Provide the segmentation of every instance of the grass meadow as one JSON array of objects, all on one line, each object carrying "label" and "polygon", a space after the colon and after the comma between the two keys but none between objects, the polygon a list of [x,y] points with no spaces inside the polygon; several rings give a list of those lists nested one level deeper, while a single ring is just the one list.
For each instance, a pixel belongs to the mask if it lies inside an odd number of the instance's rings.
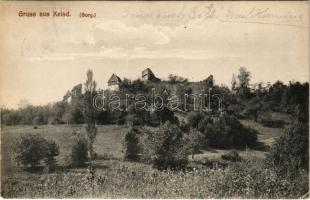
[{"label": "grass meadow", "polygon": [[[123,161],[122,156],[122,141],[125,134],[128,130],[127,126],[107,125],[97,126],[98,132],[94,148],[98,156],[93,162],[95,169],[95,175],[90,174],[86,168],[69,168],[71,150],[76,136],[72,135],[73,130],[79,134],[86,134],[83,125],[42,125],[36,129],[32,126],[3,126],[1,132],[1,196],[5,198],[131,198],[259,198],[298,198],[308,191],[308,177],[303,174],[298,178],[291,181],[286,178],[277,176],[272,170],[268,170],[263,167],[263,161],[266,151],[256,150],[239,151],[243,161],[234,163],[222,160],[220,156],[228,150],[214,149],[204,150],[195,155],[194,159],[190,158],[190,164],[191,168],[180,171],[160,171],[144,163]],[[54,172],[47,173],[42,169],[34,172],[18,167],[14,159],[14,145],[19,137],[28,133],[39,134],[45,138],[54,140],[59,146],[60,155],[56,157],[59,168]],[[243,124],[256,129],[259,133],[258,137],[259,141],[267,146],[271,144],[275,138],[280,137],[283,132],[283,128],[267,128],[251,120],[242,120]]]}]

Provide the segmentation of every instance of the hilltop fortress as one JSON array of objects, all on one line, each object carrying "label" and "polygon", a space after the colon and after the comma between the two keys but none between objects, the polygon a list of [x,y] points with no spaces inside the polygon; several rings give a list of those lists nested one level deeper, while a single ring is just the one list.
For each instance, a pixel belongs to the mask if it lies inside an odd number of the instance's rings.
[{"label": "hilltop fortress", "polygon": [[[85,92],[85,87],[83,84],[80,84],[76,85],[64,95],[63,100],[66,101],[70,102],[72,98],[77,97],[81,95]],[[107,82],[108,86],[108,88],[107,89],[111,91],[118,91],[119,89],[120,84],[122,81],[122,79],[120,77],[113,73]],[[141,78],[142,81],[147,82],[156,82],[161,80],[155,76],[155,75],[150,68],[146,68],[146,69],[142,71]]]}]

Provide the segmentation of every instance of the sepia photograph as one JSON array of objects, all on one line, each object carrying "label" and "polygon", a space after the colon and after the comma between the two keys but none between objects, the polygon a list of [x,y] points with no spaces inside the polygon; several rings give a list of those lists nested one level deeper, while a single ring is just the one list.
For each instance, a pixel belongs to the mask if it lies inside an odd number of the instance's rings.
[{"label": "sepia photograph", "polygon": [[0,1],[0,87],[1,145],[1,198],[60,199],[78,198],[123,199],[309,199],[309,1],[92,1]]}]

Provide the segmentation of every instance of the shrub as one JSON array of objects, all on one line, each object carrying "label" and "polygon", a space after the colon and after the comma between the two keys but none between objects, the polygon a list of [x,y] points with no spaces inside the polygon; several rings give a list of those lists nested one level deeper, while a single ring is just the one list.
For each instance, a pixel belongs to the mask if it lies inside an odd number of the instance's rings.
[{"label": "shrub", "polygon": [[200,121],[203,117],[203,115],[201,113],[197,112],[191,112],[188,114],[188,118],[187,116],[189,126],[194,127],[192,128],[197,128]]},{"label": "shrub", "polygon": [[227,105],[226,111],[230,114],[237,116],[238,118],[242,118],[243,116],[240,115],[240,114],[244,108],[244,107],[241,103],[237,102],[231,102],[231,103]]},{"label": "shrub", "polygon": [[248,101],[244,102],[245,104],[244,110],[240,113],[241,116],[247,118],[252,119],[256,121],[258,120],[258,118],[259,114],[263,111],[265,111],[269,108],[268,107],[260,98],[256,97]]},{"label": "shrub", "polygon": [[167,122],[168,121],[173,124],[177,124],[179,123],[178,119],[174,114],[174,112],[170,110],[166,107],[165,107],[161,110],[156,110],[155,113],[156,114],[158,118],[160,123],[163,124]]},{"label": "shrub", "polygon": [[204,130],[208,127],[206,126],[210,123],[212,123],[212,118],[208,117],[205,116],[205,117],[200,120],[198,124],[197,128],[200,132],[204,132]]},{"label": "shrub", "polygon": [[47,165],[49,169],[54,169],[56,165],[56,161],[55,156],[58,156],[59,154],[59,148],[57,144],[53,141],[47,141],[46,144],[45,148],[46,148],[45,153],[44,160],[43,158],[45,165],[46,163],[46,167]]},{"label": "shrub", "polygon": [[194,130],[189,131],[186,135],[187,140],[186,144],[191,154],[192,159],[194,159],[194,154],[199,152],[200,148],[203,146],[204,142],[202,133],[194,129]]},{"label": "shrub", "polygon": [[130,105],[128,109],[128,114],[125,118],[127,123],[133,126],[140,125],[145,125],[149,123],[149,117],[150,113],[148,111],[144,110],[137,110],[134,105]]},{"label": "shrub", "polygon": [[[294,107],[292,113],[294,117],[296,120],[296,121],[305,123],[309,123],[309,105],[307,103],[305,104],[299,104],[295,106]],[[305,101],[307,102],[309,101]]]},{"label": "shrub", "polygon": [[88,147],[90,159],[92,160],[94,152],[93,145],[95,141],[97,133],[97,129],[95,124],[93,123],[88,123],[85,128],[86,130],[86,134],[87,138],[86,136],[88,143]]},{"label": "shrub", "polygon": [[159,116],[155,113],[150,113],[149,125],[155,127],[156,127],[160,125],[160,121]]},{"label": "shrub", "polygon": [[234,150],[232,150],[226,153],[221,156],[222,159],[235,162],[237,161],[241,161],[241,158],[238,152]]},{"label": "shrub", "polygon": [[125,159],[134,160],[138,159],[138,154],[140,153],[139,136],[138,137],[139,132],[138,129],[132,127],[130,131],[126,133],[123,146],[124,152],[124,157]]},{"label": "shrub", "polygon": [[187,164],[188,160],[189,151],[186,138],[185,139],[184,134],[179,127],[167,121],[166,123],[157,129],[151,131],[147,131],[143,140],[143,146],[142,157],[144,161],[150,162],[156,167],[160,169],[173,168],[182,168]]},{"label": "shrub", "polygon": [[184,119],[182,120],[181,121],[179,126],[182,131],[186,133],[188,133],[190,130],[190,125],[189,127],[188,123],[185,122]]},{"label": "shrub", "polygon": [[73,166],[81,166],[85,164],[85,163],[88,159],[88,143],[86,139],[84,138],[79,138],[76,142],[72,148],[71,157]]},{"label": "shrub", "polygon": [[39,165],[41,160],[43,160],[47,167],[54,167],[56,163],[55,156],[59,155],[59,148],[56,143],[52,141],[48,141],[39,135],[34,135],[30,134],[28,135],[22,136],[19,142],[17,143],[16,148],[16,152],[17,154],[16,159],[19,165],[20,164],[26,166],[30,165],[32,167]]},{"label": "shrub", "polygon": [[126,118],[126,113],[124,112],[119,112],[118,114],[117,112],[116,119],[116,124],[121,125],[125,124],[126,121],[125,116]]},{"label": "shrub", "polygon": [[307,124],[297,123],[285,130],[285,134],[276,140],[272,146],[270,152],[267,156],[266,160],[268,165],[274,168],[277,172],[282,173],[286,173],[293,174],[299,170],[308,170],[309,166],[309,138],[308,140],[309,134],[309,129]]},{"label": "shrub", "polygon": [[245,145],[240,145],[243,147],[241,148],[249,147],[253,148],[257,146],[257,136],[258,132],[256,130],[249,127],[244,127],[242,130],[242,134],[240,138],[240,139],[242,139],[240,140],[245,142]]},{"label": "shrub", "polygon": [[223,121],[223,122],[226,126],[224,129],[230,139],[231,145],[231,147],[242,149],[246,148],[247,146],[250,147],[255,147],[257,140],[257,131],[248,127],[243,126],[240,122],[236,117],[225,114],[220,117]]},{"label": "shrub", "polygon": [[213,119],[201,120],[198,127],[204,134],[206,142],[207,140],[207,145],[218,148],[232,148],[243,149],[247,147],[245,146],[251,147],[255,147],[257,140],[257,132],[253,129],[245,127],[241,124],[237,118],[231,115],[225,114],[227,113],[223,113],[218,117],[214,117]]},{"label": "shrub", "polygon": [[285,122],[282,120],[273,120],[271,114],[268,112],[263,112],[259,113],[257,118],[257,122],[261,123],[263,126],[275,128],[280,128],[284,126]]},{"label": "shrub", "polygon": [[126,120],[129,125],[134,126],[139,125],[143,125],[143,120],[140,118],[135,114],[130,114],[126,116]]}]

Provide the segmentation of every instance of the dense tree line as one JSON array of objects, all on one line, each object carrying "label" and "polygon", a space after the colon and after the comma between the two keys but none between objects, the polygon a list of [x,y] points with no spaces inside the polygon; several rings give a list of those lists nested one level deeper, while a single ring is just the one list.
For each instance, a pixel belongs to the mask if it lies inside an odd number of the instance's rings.
[{"label": "dense tree line", "polygon": [[[211,101],[210,107],[216,111],[220,108],[228,113],[240,118],[251,118],[257,121],[264,119],[268,120],[267,112],[272,111],[284,112],[290,114],[300,121],[308,122],[309,83],[291,82],[287,85],[279,81],[273,84],[269,84],[265,85],[261,83],[250,85],[251,73],[244,68],[240,68],[238,75],[234,75],[232,81],[231,89],[225,86],[219,86],[213,83],[213,77],[209,77],[203,81],[195,83],[191,83],[181,77],[170,75],[167,84],[163,82],[153,83],[144,82],[138,79],[133,81],[125,78],[120,85],[120,91],[116,92],[104,91],[106,95],[111,95],[115,93],[122,95],[129,94],[144,94],[149,100],[154,86],[158,92],[165,90],[171,94],[175,94],[181,98],[185,94],[190,95],[201,91],[208,95],[208,89],[212,88],[212,94],[218,94],[221,99],[221,106],[216,99]],[[44,106],[35,106],[29,105],[16,109],[1,109],[1,123],[7,125],[30,125],[53,124],[84,124],[85,101],[84,94],[80,95],[72,98],[71,102],[62,101]],[[173,112],[164,110],[155,114],[147,111],[143,112],[133,111],[134,101],[129,99],[127,110],[112,110],[108,108],[103,111],[96,111],[94,118],[97,124],[122,124],[129,120],[131,123],[142,124],[147,123],[155,126],[166,121],[167,118],[175,121]],[[194,106],[194,100],[188,98],[187,105],[188,110],[184,109],[183,101],[180,102],[182,111],[190,111]],[[200,102],[198,98],[195,105],[200,105],[203,103],[207,106],[205,102]],[[103,91],[95,91],[99,93]]]}]

